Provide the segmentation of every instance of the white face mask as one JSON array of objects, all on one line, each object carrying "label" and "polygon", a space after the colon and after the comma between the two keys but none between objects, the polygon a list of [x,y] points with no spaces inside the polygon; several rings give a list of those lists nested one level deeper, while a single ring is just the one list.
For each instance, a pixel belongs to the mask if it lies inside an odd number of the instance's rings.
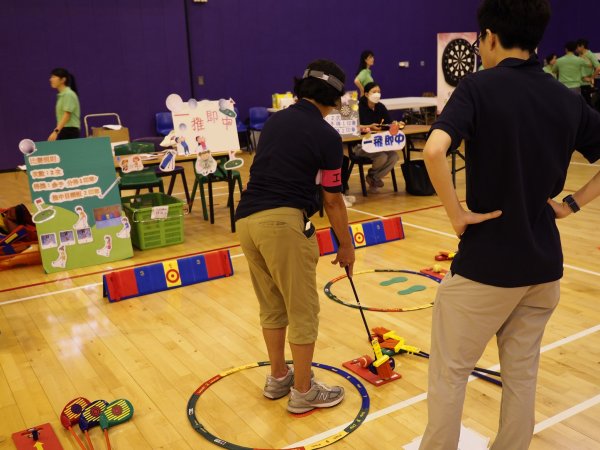
[{"label": "white face mask", "polygon": [[379,102],[381,98],[381,93],[373,93],[369,95],[368,94],[368,98],[372,103],[376,103],[375,104]]}]

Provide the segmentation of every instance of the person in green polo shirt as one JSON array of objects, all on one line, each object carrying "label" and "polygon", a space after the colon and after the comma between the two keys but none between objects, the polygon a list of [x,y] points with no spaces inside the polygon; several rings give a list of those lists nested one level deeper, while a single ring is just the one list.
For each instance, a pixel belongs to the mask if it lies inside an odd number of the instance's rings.
[{"label": "person in green polo shirt", "polygon": [[369,83],[374,82],[371,71],[371,68],[374,64],[374,53],[370,50],[364,50],[361,54],[359,65],[356,78],[355,77],[354,83],[357,87],[359,91],[359,98],[363,96],[365,92],[364,87]]},{"label": "person in green polo shirt", "polygon": [[57,68],[51,71],[50,86],[58,91],[57,100],[55,109],[56,115],[56,124],[55,128],[49,136],[48,141],[62,140],[67,139],[74,139],[80,137],[80,106],[76,88],[74,76],[63,68]]},{"label": "person in green polo shirt", "polygon": [[581,88],[581,94],[589,105],[592,106],[592,95],[594,91],[594,81],[600,72],[600,63],[594,53],[589,50],[588,43],[588,39],[580,38],[577,42],[576,50],[578,55],[583,58],[588,60],[591,64],[591,66],[585,67],[582,72],[583,80]]},{"label": "person in green polo shirt", "polygon": [[583,69],[592,65],[587,59],[581,58],[575,55],[577,45],[575,41],[570,41],[565,44],[565,50],[566,54],[557,60],[552,71],[557,74],[559,81],[572,90],[577,92],[581,92],[580,88],[583,82]]},{"label": "person in green polo shirt", "polygon": [[551,75],[555,78],[556,78],[556,74],[552,72],[557,60],[557,56],[554,52],[545,58],[544,61],[543,71]]}]

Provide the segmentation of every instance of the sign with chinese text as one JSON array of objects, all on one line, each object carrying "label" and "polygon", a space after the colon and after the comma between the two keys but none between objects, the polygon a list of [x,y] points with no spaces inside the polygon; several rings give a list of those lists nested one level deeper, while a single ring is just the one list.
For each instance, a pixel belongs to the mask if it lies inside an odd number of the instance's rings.
[{"label": "sign with chinese text", "polygon": [[228,152],[232,150],[239,150],[239,145],[234,104],[233,99],[223,99],[216,101],[190,99],[185,103],[178,94],[172,94],[167,97],[166,104],[168,108],[172,113],[174,129],[171,140],[179,155],[197,154],[204,151],[217,152]]},{"label": "sign with chinese text", "polygon": [[362,148],[365,152],[374,153],[385,151],[393,151],[402,150],[406,144],[406,138],[403,132],[398,132],[392,136],[388,130],[383,132],[369,134],[364,137],[362,141]]},{"label": "sign with chinese text", "polygon": [[20,147],[24,154],[33,202],[36,209],[32,218],[36,225],[40,244],[43,267],[47,273],[51,273],[133,257],[130,235],[130,225],[121,207],[121,201],[109,137],[100,137],[35,143],[25,139]]}]

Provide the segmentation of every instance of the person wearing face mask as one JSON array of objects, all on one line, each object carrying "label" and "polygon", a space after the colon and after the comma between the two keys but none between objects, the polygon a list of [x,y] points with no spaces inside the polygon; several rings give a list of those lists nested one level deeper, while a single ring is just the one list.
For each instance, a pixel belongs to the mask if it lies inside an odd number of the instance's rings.
[{"label": "person wearing face mask", "polygon": [[[388,128],[392,122],[387,108],[380,102],[381,96],[381,90],[379,85],[373,82],[369,82],[365,87],[365,94],[359,101],[359,119],[362,131],[378,132]],[[354,150],[355,157],[367,157],[373,161],[366,177],[366,180],[372,190],[385,186],[382,179],[392,170],[399,158],[397,152],[393,151],[384,151],[376,153],[366,153],[359,145]],[[400,129],[404,127],[404,122],[399,122]]]}]

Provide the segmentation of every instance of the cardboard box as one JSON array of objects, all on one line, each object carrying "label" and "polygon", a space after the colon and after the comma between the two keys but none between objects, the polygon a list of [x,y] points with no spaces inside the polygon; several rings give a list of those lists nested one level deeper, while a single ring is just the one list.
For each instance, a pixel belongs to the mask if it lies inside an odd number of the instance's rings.
[{"label": "cardboard box", "polygon": [[110,129],[102,127],[92,127],[92,137],[97,137],[108,136],[111,143],[120,142],[129,142],[130,138],[129,131],[127,127],[121,127],[121,129],[117,130]]}]

